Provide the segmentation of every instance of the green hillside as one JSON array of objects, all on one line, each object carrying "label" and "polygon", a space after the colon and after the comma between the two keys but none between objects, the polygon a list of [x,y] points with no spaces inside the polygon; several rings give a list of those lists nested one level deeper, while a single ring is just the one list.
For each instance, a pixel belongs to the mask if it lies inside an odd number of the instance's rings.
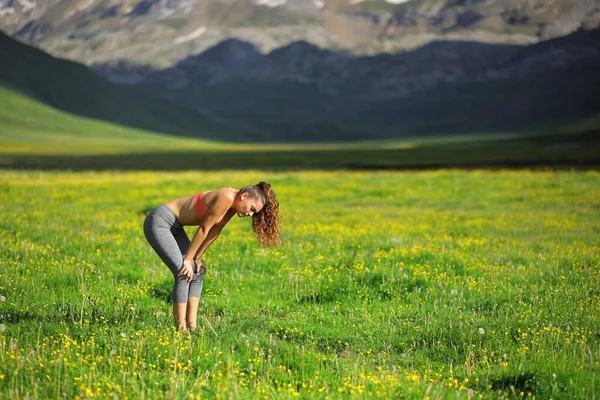
[{"label": "green hillside", "polygon": [[[472,141],[477,137],[468,136],[451,138],[438,138],[418,140],[374,141],[334,143],[272,144],[237,144],[159,134],[74,115],[54,108],[7,87],[0,85],[0,153],[6,154],[52,154],[62,156],[84,154],[94,154],[98,155],[140,153],[152,151],[162,152],[203,151],[224,151],[248,153],[259,151],[267,152],[290,151],[312,151],[398,149],[406,149],[422,144],[464,141]],[[507,136],[500,135],[495,138]]]},{"label": "green hillside", "polygon": [[244,137],[242,132],[223,121],[217,121],[210,116],[147,94],[141,93],[129,87],[115,85],[105,81],[87,67],[71,61],[55,58],[38,49],[21,43],[0,32],[0,51],[2,58],[0,65],[0,84],[27,95],[51,106],[80,116],[113,122],[122,125],[157,132],[203,138],[219,139],[224,133],[228,139]]},{"label": "green hillside", "polygon": [[523,166],[528,167],[550,166],[567,167],[597,167],[600,163],[600,150],[599,131],[594,128],[596,120],[590,120],[574,128],[586,128],[585,132],[575,133],[563,132],[528,135],[511,134],[446,136],[404,140],[306,144],[233,144],[158,134],[73,115],[53,108],[0,85],[0,168],[97,170],[114,169],[154,170],[217,169],[249,169],[380,168],[505,167]]},{"label": "green hillside", "polygon": [[224,146],[216,142],[157,134],[110,123],[77,116],[55,109],[15,91],[0,85],[0,149],[1,153],[50,154],[95,154],[122,153],[180,149],[193,150],[212,148],[220,148]]}]

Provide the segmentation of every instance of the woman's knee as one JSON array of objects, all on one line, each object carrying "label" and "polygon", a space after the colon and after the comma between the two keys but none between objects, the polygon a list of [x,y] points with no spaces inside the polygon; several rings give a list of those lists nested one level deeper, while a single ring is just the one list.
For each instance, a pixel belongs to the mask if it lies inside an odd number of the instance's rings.
[{"label": "woman's knee", "polygon": [[187,281],[187,277],[175,277],[175,280],[173,289],[172,298],[173,302],[178,303],[186,303],[190,287],[190,285]]}]

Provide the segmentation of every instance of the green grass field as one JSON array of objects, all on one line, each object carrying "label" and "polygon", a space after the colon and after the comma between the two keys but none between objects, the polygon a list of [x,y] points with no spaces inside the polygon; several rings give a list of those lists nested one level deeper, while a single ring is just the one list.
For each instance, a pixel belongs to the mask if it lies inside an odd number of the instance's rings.
[{"label": "green grass field", "polygon": [[[157,398],[273,399],[478,398],[595,399],[600,391],[600,247],[600,174],[592,172],[470,171],[442,170],[426,172],[258,172],[28,172],[7,170],[0,172],[0,398]],[[278,195],[284,220],[282,246],[274,249],[258,248],[247,219],[233,219],[206,255],[208,268],[200,310],[200,329],[191,335],[174,331],[169,302],[172,277],[144,239],[141,226],[146,212],[168,199],[224,185],[239,186],[265,179],[271,182]]]}]

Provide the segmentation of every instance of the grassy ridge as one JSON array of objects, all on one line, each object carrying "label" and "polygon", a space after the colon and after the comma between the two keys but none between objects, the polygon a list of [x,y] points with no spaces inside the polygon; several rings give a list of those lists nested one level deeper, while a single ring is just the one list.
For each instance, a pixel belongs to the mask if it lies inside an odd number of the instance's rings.
[{"label": "grassy ridge", "polygon": [[447,136],[391,140],[376,140],[338,143],[272,144],[237,144],[163,135],[76,116],[53,108],[0,85],[0,168],[71,169],[202,169],[241,168],[280,169],[313,168],[418,168],[490,166],[570,166],[593,167],[600,164],[600,148],[598,129],[598,118],[592,118],[561,132],[524,135],[512,134]]},{"label": "grassy ridge", "polygon": [[0,85],[0,148],[2,153],[47,154],[105,154],[157,150],[221,148],[219,143],[205,140],[184,138],[158,134],[126,127],[102,121],[76,116],[48,106],[29,97]]},{"label": "grassy ridge", "polygon": [[0,84],[12,90],[17,91],[55,108],[80,116],[102,120],[134,128],[176,135],[216,139],[224,135],[231,139],[238,139],[244,136],[242,132],[236,131],[225,121],[217,121],[211,116],[195,111],[184,105],[175,105],[163,99],[139,92],[129,87],[116,85],[107,82],[86,66],[67,60],[55,58],[34,47],[23,44],[0,32],[0,51],[3,57],[0,67]]},{"label": "grassy ridge", "polygon": [[236,144],[158,134],[101,121],[78,116],[50,107],[21,93],[0,85],[0,153],[7,154],[57,154],[62,156],[84,154],[104,155],[154,151],[213,151],[218,150],[234,152],[323,151],[342,150],[394,150],[407,149],[423,145],[469,142],[475,140],[488,140],[513,138],[519,136],[507,134],[496,135],[441,137],[436,138],[345,142],[332,143],[276,144]]},{"label": "grassy ridge", "polygon": [[[600,389],[599,284],[600,179],[597,173],[468,172],[376,173],[321,172],[117,173],[32,173],[0,171],[2,218],[0,222],[0,393],[11,398],[97,397],[174,398],[390,398],[544,398],[589,399]],[[258,249],[247,220],[232,220],[206,256],[209,271],[204,286],[198,332],[189,335],[173,332],[169,301],[172,277],[143,238],[141,227],[145,212],[172,197],[224,185],[240,186],[263,179],[270,181],[278,194],[285,223],[281,248]]]}]

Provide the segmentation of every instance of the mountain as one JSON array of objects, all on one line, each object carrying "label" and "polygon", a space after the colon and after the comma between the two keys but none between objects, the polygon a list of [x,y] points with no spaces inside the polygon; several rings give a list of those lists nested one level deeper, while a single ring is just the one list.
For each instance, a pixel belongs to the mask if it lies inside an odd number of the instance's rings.
[{"label": "mountain", "polygon": [[302,40],[263,55],[252,44],[229,39],[200,54],[190,57],[169,68],[158,70],[145,69],[140,73],[132,66],[113,69],[105,66],[99,73],[112,80],[133,82],[142,90],[218,116],[223,120],[249,124],[254,128],[253,140],[276,141],[346,140],[352,139],[393,138],[418,135],[553,130],[600,114],[600,30],[580,30],[567,36],[540,42],[534,45],[512,45],[457,41],[434,42],[417,49],[400,53],[357,57],[347,52],[322,49]]},{"label": "mountain", "polygon": [[125,88],[107,84],[85,67],[64,61],[48,63],[49,58],[26,60],[18,51],[1,49],[6,81],[56,107],[83,115],[162,132],[228,140],[288,142],[402,137],[415,135],[553,130],[589,119],[600,112],[599,33],[600,0],[243,0],[69,0],[0,0],[0,25],[13,35],[59,55],[83,62],[109,81],[130,85]]},{"label": "mountain", "polygon": [[35,45],[56,56],[75,60],[88,65],[105,64],[118,65],[125,63],[154,68],[166,68],[229,39],[244,40],[264,54],[293,43],[303,41],[324,49],[350,52],[356,55],[370,55],[414,49],[431,42],[464,40],[490,43],[529,44],[569,34],[581,28],[592,29],[600,26],[600,0],[201,0],[0,0],[0,29],[19,39]]},{"label": "mountain", "polygon": [[158,97],[142,93],[134,88],[108,83],[86,66],[70,61],[55,58],[37,49],[19,42],[0,32],[0,52],[2,59],[0,66],[0,84],[10,89],[24,94],[50,106],[74,114],[156,132],[204,138],[223,139],[224,134],[230,141],[235,134],[239,140],[243,134],[243,130],[235,130],[226,123],[217,121],[213,117],[181,105],[176,105]]}]

